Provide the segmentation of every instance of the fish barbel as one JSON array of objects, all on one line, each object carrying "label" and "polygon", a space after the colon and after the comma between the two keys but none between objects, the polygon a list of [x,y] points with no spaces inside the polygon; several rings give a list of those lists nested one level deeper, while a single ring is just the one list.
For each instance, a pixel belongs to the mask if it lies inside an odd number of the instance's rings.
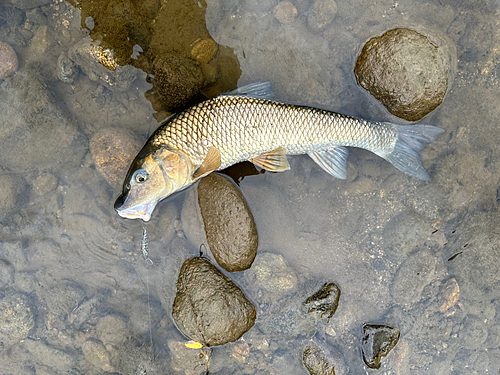
[{"label": "fish barbel", "polygon": [[323,169],[336,178],[346,179],[347,146],[366,149],[387,160],[404,173],[421,180],[430,180],[418,153],[442,133],[443,129],[429,125],[399,125],[388,122],[370,122],[324,110],[272,101],[272,90],[269,82],[258,82],[234,90],[203,102],[168,118],[151,136],[132,163],[124,182],[122,195],[115,202],[115,209],[121,217],[133,219],[138,218],[148,222],[157,203],[168,196],[189,186],[202,177],[216,170],[221,170],[241,161],[250,161],[260,167],[270,171],[281,172],[289,169],[287,155],[307,154]]}]

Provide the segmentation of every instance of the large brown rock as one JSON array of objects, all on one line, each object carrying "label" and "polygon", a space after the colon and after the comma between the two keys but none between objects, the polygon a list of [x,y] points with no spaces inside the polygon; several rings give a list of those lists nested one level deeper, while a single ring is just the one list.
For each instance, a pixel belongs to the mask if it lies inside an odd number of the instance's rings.
[{"label": "large brown rock", "polygon": [[198,186],[198,200],[206,232],[207,242],[215,259],[220,266],[231,272],[244,270],[250,267],[256,255],[258,244],[258,235],[253,216],[243,196],[237,187],[225,177],[217,174],[211,174],[201,180]]},{"label": "large brown rock", "polygon": [[256,317],[256,309],[237,286],[206,259],[201,257],[197,257],[185,261],[181,268],[177,284],[177,293],[174,301],[172,314],[173,318],[181,332],[189,338],[208,347],[221,345],[237,340],[254,325]]},{"label": "large brown rock", "polygon": [[442,103],[448,87],[452,58],[445,43],[439,46],[433,43],[425,36],[413,30],[402,28],[398,28],[386,32],[381,36],[370,39],[364,46],[355,66],[355,72],[358,83],[383,104],[392,114],[409,121],[417,121],[432,111]]}]

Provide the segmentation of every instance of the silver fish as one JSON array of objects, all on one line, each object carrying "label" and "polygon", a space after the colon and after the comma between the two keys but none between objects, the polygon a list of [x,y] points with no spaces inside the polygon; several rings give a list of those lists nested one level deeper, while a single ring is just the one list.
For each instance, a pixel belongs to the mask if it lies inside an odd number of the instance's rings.
[{"label": "silver fish", "polygon": [[157,202],[189,186],[202,177],[216,170],[220,170],[242,161],[249,161],[269,171],[280,172],[290,169],[286,155],[308,154],[323,169],[336,178],[346,179],[347,147],[359,147],[370,151],[387,160],[404,173],[421,180],[430,180],[418,153],[441,134],[444,130],[430,125],[399,125],[388,122],[370,122],[324,110],[272,101],[272,90],[269,82],[258,82],[234,90],[203,102],[170,117],[154,132],[131,165],[123,186],[123,193],[115,203],[115,209],[121,217],[133,219],[138,217],[148,222]]}]

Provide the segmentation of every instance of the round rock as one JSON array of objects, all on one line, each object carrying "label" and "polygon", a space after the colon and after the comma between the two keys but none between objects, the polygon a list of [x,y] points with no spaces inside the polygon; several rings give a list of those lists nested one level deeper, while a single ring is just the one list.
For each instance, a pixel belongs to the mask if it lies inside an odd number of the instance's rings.
[{"label": "round rock", "polygon": [[16,71],[18,67],[18,59],[16,54],[12,47],[7,44],[0,41],[0,79],[5,79]]},{"label": "round rock", "polygon": [[171,109],[183,106],[199,92],[203,85],[204,78],[201,68],[192,60],[181,55],[175,54],[164,54],[155,58],[153,66],[154,72],[154,86],[159,96],[159,100],[166,109]]},{"label": "round rock", "polygon": [[322,30],[332,22],[337,12],[337,3],[333,0],[315,0],[312,6],[309,11],[307,19],[308,26],[313,32],[317,32]]},{"label": "round rock", "polygon": [[205,228],[207,243],[218,264],[229,272],[241,271],[249,268],[252,264],[257,253],[258,237],[256,226],[251,212],[246,201],[238,188],[227,178],[217,174],[211,174],[201,180],[198,186],[198,201]]},{"label": "round rock", "polygon": [[298,14],[298,12],[296,8],[291,2],[287,1],[283,1],[279,3],[278,4],[274,9],[274,15],[277,20],[281,23],[284,24],[289,23],[295,20]]},{"label": "round rock", "polygon": [[432,111],[441,104],[447,91],[450,68],[450,57],[445,46],[438,46],[434,44],[425,36],[413,30],[402,28],[398,28],[386,32],[381,36],[370,39],[364,46],[355,66],[355,72],[358,83],[385,106],[392,114],[409,121],[417,121]]},{"label": "round rock", "polygon": [[14,345],[20,341],[26,338],[35,325],[33,309],[27,297],[24,294],[17,293],[13,294],[6,294],[0,301],[0,346],[4,349]]},{"label": "round rock", "polygon": [[333,365],[329,363],[326,357],[324,352],[318,347],[314,345],[306,347],[303,353],[303,363],[310,375],[335,375],[335,369]]},{"label": "round rock", "polygon": [[90,144],[90,150],[97,168],[111,186],[115,187],[122,183],[129,166],[134,157],[141,147],[140,143],[128,132],[115,128],[106,128],[99,131],[93,135]]},{"label": "round rock", "polygon": [[175,322],[183,334],[192,340],[199,342],[208,347],[221,345],[237,340],[254,325],[256,317],[256,311],[253,305],[238,287],[207,260],[201,257],[197,257],[185,261],[182,265],[177,283],[177,293],[174,301],[172,315]]}]

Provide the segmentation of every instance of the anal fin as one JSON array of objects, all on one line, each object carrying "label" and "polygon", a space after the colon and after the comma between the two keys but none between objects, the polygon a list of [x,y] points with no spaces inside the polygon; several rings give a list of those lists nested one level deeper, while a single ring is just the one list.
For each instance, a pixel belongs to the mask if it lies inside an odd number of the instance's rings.
[{"label": "anal fin", "polygon": [[221,156],[219,151],[216,147],[212,146],[209,150],[201,166],[197,169],[193,175],[193,179],[197,179],[205,176],[218,169],[221,165]]},{"label": "anal fin", "polygon": [[319,151],[312,152],[308,154],[320,167],[328,173],[336,178],[341,179],[346,179],[346,164],[348,153],[347,147],[338,147],[330,149]]},{"label": "anal fin", "polygon": [[282,172],[290,169],[290,167],[287,158],[286,153],[283,147],[280,147],[276,149],[266,153],[264,153],[250,160],[252,163],[266,170],[274,172]]}]

